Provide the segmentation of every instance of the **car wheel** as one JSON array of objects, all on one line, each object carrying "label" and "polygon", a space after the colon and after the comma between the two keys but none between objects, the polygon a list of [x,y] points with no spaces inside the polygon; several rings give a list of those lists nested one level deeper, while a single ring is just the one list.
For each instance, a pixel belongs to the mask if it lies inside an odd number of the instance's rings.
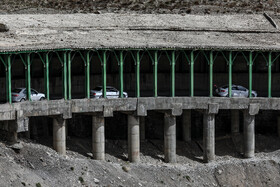
[{"label": "car wheel", "polygon": [[22,102],[27,101],[23,98],[19,101]]},{"label": "car wheel", "polygon": [[41,101],[45,100],[45,98],[43,97],[41,97],[40,100]]},{"label": "car wheel", "polygon": [[256,97],[256,95],[254,94],[252,94],[252,97]]}]

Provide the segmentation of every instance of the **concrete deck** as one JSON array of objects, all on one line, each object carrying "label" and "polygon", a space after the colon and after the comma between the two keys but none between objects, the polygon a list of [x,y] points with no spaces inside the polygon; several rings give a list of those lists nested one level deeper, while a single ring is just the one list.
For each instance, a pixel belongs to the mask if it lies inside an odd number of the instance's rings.
[{"label": "concrete deck", "polygon": [[280,110],[280,98],[225,98],[215,97],[211,98],[207,97],[176,97],[172,98],[168,97],[161,97],[155,98],[152,97],[148,98],[128,98],[120,99],[122,98],[114,99],[75,99],[70,101],[60,100],[29,102],[6,104],[0,105],[0,121],[11,120],[15,120],[21,118],[36,116],[53,116],[62,115],[63,119],[68,119],[72,117],[72,113],[91,113],[102,112],[105,118],[106,117],[112,116],[114,111],[119,112],[135,112],[136,115],[141,116],[146,116],[148,110],[157,110],[162,111],[169,110],[173,116],[177,116],[181,115],[183,110],[193,109],[198,110],[208,109],[209,104],[217,104],[220,109],[238,109],[240,110],[249,109],[250,104],[257,104],[260,110]]}]

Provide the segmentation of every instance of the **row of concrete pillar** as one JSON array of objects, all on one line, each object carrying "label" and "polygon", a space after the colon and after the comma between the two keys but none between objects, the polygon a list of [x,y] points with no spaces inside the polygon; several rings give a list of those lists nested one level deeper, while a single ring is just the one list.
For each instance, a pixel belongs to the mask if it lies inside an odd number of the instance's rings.
[{"label": "row of concrete pillar", "polygon": [[[140,159],[140,140],[145,138],[145,118],[132,115],[128,115],[128,158],[130,162],[138,162]],[[204,162],[209,162],[215,160],[215,113],[208,112],[208,110],[203,112],[203,158]],[[169,113],[164,113],[164,153],[166,162],[172,163],[176,162],[176,116],[174,116]],[[100,115],[92,116],[92,148],[93,158],[97,160],[105,160],[105,136],[104,117]],[[243,110],[244,115],[243,134],[244,138],[243,141],[244,157],[249,158],[254,156],[255,142],[254,132],[255,120],[255,115],[250,114],[249,110]],[[66,121],[61,118],[53,118],[53,146],[55,150],[62,155],[66,155],[66,132],[65,127]],[[185,110],[182,117],[183,127],[183,137],[184,141],[191,141],[191,110]],[[235,135],[239,133],[239,110],[231,110],[231,127],[232,135]]]}]

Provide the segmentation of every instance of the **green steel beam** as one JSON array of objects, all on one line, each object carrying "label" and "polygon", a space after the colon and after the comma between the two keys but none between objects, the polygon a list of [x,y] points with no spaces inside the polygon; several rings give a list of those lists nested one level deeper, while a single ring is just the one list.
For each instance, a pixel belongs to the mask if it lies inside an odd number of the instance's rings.
[{"label": "green steel beam", "polygon": [[232,97],[232,70],[233,60],[232,51],[230,51],[229,54],[229,58],[228,62],[229,68],[229,74],[228,81],[229,79],[228,93],[228,97]]},{"label": "green steel beam", "polygon": [[107,62],[106,51],[103,51],[103,58],[102,63],[101,61],[103,67],[102,70],[102,89],[103,87],[102,92],[103,98],[106,98],[107,97],[106,92],[106,64]]},{"label": "green steel beam", "polygon": [[252,73],[253,59],[253,53],[251,50],[249,53],[249,96],[251,99],[252,95]]},{"label": "green steel beam", "polygon": [[271,98],[271,80],[272,76],[271,73],[272,59],[272,54],[273,53],[269,52],[268,59],[268,98]]},{"label": "green steel beam", "polygon": [[7,55],[6,60],[6,87],[7,103],[8,101],[11,105],[12,101],[11,88],[11,55]]},{"label": "green steel beam", "polygon": [[213,65],[214,61],[213,56],[213,51],[210,51],[209,66],[209,77],[210,75],[209,80],[209,96],[212,97],[213,97]]},{"label": "green steel beam", "polygon": [[194,95],[194,51],[191,51],[190,67],[190,96],[193,97]]},{"label": "green steel beam", "polygon": [[88,98],[89,100],[90,96],[90,51],[87,51],[86,56],[86,98]]},{"label": "green steel beam", "polygon": [[158,66],[158,51],[155,51],[154,54],[154,64],[153,68],[154,82],[154,97],[157,97],[158,95],[157,88],[158,84],[157,86],[157,80]]},{"label": "green steel beam", "polygon": [[136,97],[139,98],[140,96],[140,51],[137,51],[136,62]]},{"label": "green steel beam", "polygon": [[120,80],[120,84],[119,82],[120,86],[119,97],[122,98],[123,98],[123,66],[124,60],[123,55],[123,51],[120,51],[119,67],[119,72]]},{"label": "green steel beam", "polygon": [[171,97],[175,97],[175,66],[176,62],[175,51],[172,51],[172,55],[171,68]]},{"label": "green steel beam", "polygon": [[26,64],[27,62],[26,66],[27,64],[26,71],[26,84],[27,98],[30,102],[31,100],[31,65],[30,54],[26,54]]},{"label": "green steel beam", "polygon": [[70,101],[72,97],[71,95],[72,91],[71,90],[71,83],[72,85],[71,78],[71,63],[72,61],[71,56],[71,52],[68,52],[67,54],[67,58],[68,68],[67,66],[68,70],[68,78],[67,76],[68,82],[68,98]]},{"label": "green steel beam", "polygon": [[45,63],[44,67],[45,69],[44,73],[45,71],[44,75],[45,87],[45,91],[46,99],[49,100],[50,100],[49,89],[49,57],[48,53],[45,53]]},{"label": "green steel beam", "polygon": [[[63,79],[63,95],[65,100],[67,100],[67,56],[67,52],[63,52],[63,69],[62,73]],[[70,77],[70,79],[69,86],[70,84],[69,91],[69,99],[71,99],[71,75],[70,73],[72,72],[70,71],[68,72],[70,75],[68,78]],[[70,65],[70,69],[71,71],[71,66]]]}]

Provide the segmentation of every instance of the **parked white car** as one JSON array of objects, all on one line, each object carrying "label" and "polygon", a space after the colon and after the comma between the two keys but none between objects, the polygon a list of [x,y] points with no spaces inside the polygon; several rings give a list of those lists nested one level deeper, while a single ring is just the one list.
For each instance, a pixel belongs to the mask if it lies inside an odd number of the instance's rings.
[{"label": "parked white car", "polygon": [[[115,88],[111,86],[107,86],[106,89],[106,94],[107,98],[118,98],[119,96],[119,91]],[[101,98],[103,97],[102,92],[103,89],[102,86],[97,86],[97,87],[90,91],[90,97],[93,98]],[[128,96],[129,95],[125,92],[123,92],[123,95],[126,99]]]},{"label": "parked white car", "polygon": [[[27,93],[26,88],[16,88],[12,90],[12,102],[22,102],[27,100]],[[45,98],[45,94],[37,92],[36,90],[32,89],[31,90],[31,100],[34,101],[44,100]]]}]

